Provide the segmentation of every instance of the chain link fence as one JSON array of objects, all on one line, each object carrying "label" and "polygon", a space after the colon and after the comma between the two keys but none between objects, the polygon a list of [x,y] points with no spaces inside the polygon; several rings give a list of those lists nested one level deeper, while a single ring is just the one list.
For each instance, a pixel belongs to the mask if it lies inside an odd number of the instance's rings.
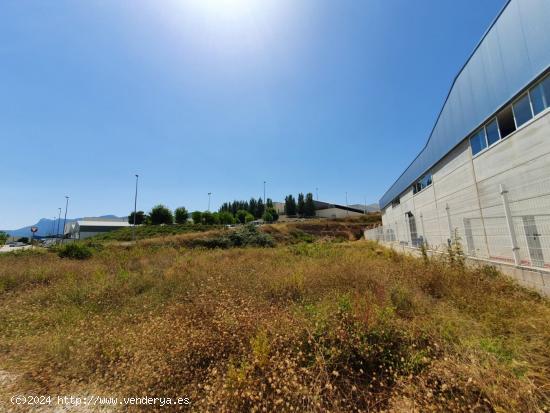
[{"label": "chain link fence", "polygon": [[411,212],[407,212],[393,222],[365,231],[366,239],[418,248],[423,244],[429,249],[435,251],[445,251],[451,242],[460,242],[465,255],[478,258],[506,262],[523,266],[550,269],[550,178],[544,178],[540,180],[508,187],[505,183],[491,188],[483,188],[483,191],[463,189],[454,196],[446,197],[444,202],[433,202]]}]

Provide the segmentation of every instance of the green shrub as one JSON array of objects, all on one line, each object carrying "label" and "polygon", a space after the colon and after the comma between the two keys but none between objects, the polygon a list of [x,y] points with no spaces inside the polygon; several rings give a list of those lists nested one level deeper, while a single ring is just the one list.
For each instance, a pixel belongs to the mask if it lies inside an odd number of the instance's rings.
[{"label": "green shrub", "polygon": [[235,219],[231,213],[227,211],[222,211],[218,213],[219,218],[219,222],[224,225],[228,225],[235,224]]},{"label": "green shrub", "polygon": [[202,212],[200,211],[195,211],[191,214],[194,225],[195,224],[201,224],[202,222]]},{"label": "green shrub", "polygon": [[268,234],[259,231],[255,226],[251,225],[247,225],[230,234],[229,238],[234,246],[250,246],[269,247],[273,247],[275,244],[273,238]]},{"label": "green shrub", "polygon": [[189,216],[189,213],[185,207],[180,207],[175,209],[175,222],[178,224],[186,224]]},{"label": "green shrub", "polygon": [[85,245],[77,243],[71,243],[61,247],[58,252],[58,256],[62,258],[77,259],[81,260],[90,258],[92,255],[92,250]]},{"label": "green shrub", "polygon": [[191,247],[201,247],[213,249],[218,248],[226,249],[226,248],[251,246],[262,247],[273,247],[275,244],[274,239],[268,234],[260,232],[254,225],[247,225],[227,235],[223,235],[218,237],[205,238],[192,240],[190,244]]},{"label": "green shrub", "polygon": [[152,208],[151,212],[149,214],[150,219],[152,225],[173,224],[174,218],[172,211],[165,206],[160,204]]}]

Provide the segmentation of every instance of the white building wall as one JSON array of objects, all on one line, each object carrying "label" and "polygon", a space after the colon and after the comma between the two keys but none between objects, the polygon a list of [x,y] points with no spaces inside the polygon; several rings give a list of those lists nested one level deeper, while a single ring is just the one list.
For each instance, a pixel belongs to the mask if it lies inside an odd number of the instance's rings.
[{"label": "white building wall", "polygon": [[[547,111],[493,146],[473,158],[467,139],[431,169],[433,185],[413,195],[412,188],[400,196],[400,204],[395,206],[389,205],[381,211],[384,228],[395,232],[397,241],[412,246],[410,228],[406,219],[406,213],[411,212],[415,219],[418,235],[434,249],[444,249],[453,234],[457,234],[465,252],[476,257],[513,261],[512,244],[499,188],[502,183],[508,191],[508,196],[521,264],[530,265],[540,257],[535,250],[542,251],[545,266],[550,267],[550,111]],[[539,244],[533,242],[533,237],[529,238],[531,228],[536,229]],[[534,223],[532,228],[525,223]]]}]

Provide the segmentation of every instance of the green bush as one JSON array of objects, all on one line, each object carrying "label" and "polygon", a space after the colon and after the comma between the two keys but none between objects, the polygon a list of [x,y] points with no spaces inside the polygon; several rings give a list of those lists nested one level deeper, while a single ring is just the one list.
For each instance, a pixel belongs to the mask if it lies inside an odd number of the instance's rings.
[{"label": "green bush", "polygon": [[201,224],[202,222],[202,212],[200,211],[195,211],[191,214],[194,225],[195,224]]},{"label": "green bush", "polygon": [[178,224],[186,224],[189,216],[189,214],[186,208],[184,207],[180,207],[175,209],[175,222]]},{"label": "green bush", "polygon": [[217,215],[219,215],[219,219],[220,223],[224,225],[228,225],[235,224],[235,219],[231,213],[226,211],[222,211]]},{"label": "green bush", "polygon": [[271,213],[267,211],[263,214],[262,218],[264,221],[269,223],[273,222],[273,217]]},{"label": "green bush", "polygon": [[165,206],[160,204],[153,208],[149,214],[150,220],[151,220],[151,224],[155,225],[168,224],[173,224],[174,218],[172,211]]},{"label": "green bush", "polygon": [[70,244],[64,245],[60,248],[58,252],[58,256],[62,258],[77,259],[82,260],[90,258],[92,255],[92,250],[87,246],[82,244],[76,243],[72,243]]},{"label": "green bush", "polygon": [[268,234],[260,232],[254,225],[247,225],[227,235],[216,237],[193,240],[190,245],[192,247],[217,248],[228,249],[226,248],[251,246],[260,247],[273,247],[275,244],[274,239]]}]

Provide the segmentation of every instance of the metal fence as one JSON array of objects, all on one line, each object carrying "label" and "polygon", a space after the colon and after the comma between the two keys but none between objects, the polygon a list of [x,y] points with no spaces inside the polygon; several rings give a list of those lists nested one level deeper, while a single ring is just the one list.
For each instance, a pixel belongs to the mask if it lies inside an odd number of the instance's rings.
[{"label": "metal fence", "polygon": [[469,191],[465,188],[441,202],[434,201],[412,211],[405,213],[398,219],[386,219],[395,221],[364,232],[366,239],[418,248],[423,244],[430,250],[445,251],[452,242],[460,243],[466,256],[506,262],[518,265],[541,268],[550,268],[550,178],[544,178],[539,180],[510,186],[503,184],[489,186],[481,190]]}]

